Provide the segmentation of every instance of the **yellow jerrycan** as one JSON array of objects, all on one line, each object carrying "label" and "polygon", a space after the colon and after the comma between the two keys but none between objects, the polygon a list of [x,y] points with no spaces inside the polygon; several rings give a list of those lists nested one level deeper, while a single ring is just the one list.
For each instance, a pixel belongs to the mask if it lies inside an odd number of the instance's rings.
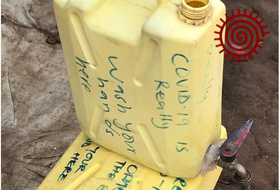
[{"label": "yellow jerrycan", "polygon": [[[148,171],[155,171],[171,177],[194,178],[199,175],[203,162],[204,156],[209,145],[218,141],[225,133],[221,134],[221,102],[223,63],[223,53],[220,54],[215,41],[217,26],[225,16],[225,5],[219,0],[86,0],[54,0],[54,7],[69,76],[76,113],[79,123],[84,135],[99,146],[110,150],[132,162],[140,164]],[[67,159],[78,160],[78,156],[68,152],[68,159],[64,158],[65,165],[60,161],[61,168],[68,164]],[[97,149],[87,149],[93,152]],[[55,173],[59,176],[61,171]]]},{"label": "yellow jerrycan", "polygon": [[217,26],[225,16],[225,5],[219,0],[157,0],[86,0],[54,0],[54,7],[66,62],[77,116],[81,129],[92,141],[129,159],[169,176],[188,178],[194,178],[199,174],[206,151],[210,144],[219,140],[221,128],[221,103],[223,60],[223,54],[218,53],[221,49],[215,47],[215,41]]}]

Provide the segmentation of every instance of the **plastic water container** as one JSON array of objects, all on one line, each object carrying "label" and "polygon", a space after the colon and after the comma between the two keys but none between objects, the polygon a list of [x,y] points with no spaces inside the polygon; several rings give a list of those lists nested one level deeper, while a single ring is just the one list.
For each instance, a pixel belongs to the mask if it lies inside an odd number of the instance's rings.
[{"label": "plastic water container", "polygon": [[223,53],[219,53],[220,49],[214,46],[218,43],[213,40],[218,36],[213,32],[219,29],[216,25],[221,23],[220,19],[225,17],[225,5],[219,0],[159,0],[87,0],[54,0],[54,7],[66,62],[77,116],[82,131],[94,142],[136,162],[167,175],[186,178],[194,178],[199,174],[203,161],[204,156],[209,145],[219,140],[221,132],[221,103],[223,60]]},{"label": "plastic water container", "polygon": [[[187,178],[173,177],[162,174],[133,161],[94,143],[82,132],[81,132],[65,153],[63,155],[38,188],[37,190],[213,190],[223,168],[217,167],[214,171],[209,171],[203,176],[199,175],[195,178]],[[222,125],[220,138],[226,138],[226,130]]]}]

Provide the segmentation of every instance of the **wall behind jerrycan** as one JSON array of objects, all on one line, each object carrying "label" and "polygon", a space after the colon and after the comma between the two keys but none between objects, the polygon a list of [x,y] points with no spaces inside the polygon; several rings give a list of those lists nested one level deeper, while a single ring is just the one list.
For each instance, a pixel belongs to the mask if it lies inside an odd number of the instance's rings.
[{"label": "wall behind jerrycan", "polygon": [[[194,22],[180,14],[181,6],[181,1],[159,1],[145,0],[141,1],[131,0],[126,1],[120,0],[111,1],[107,0],[84,1],[78,0],[54,0],[54,6],[68,71],[76,112],[82,131],[95,142],[126,157],[162,173],[172,176],[187,178],[193,178],[199,174],[205,153],[209,145],[219,139],[221,123],[221,96],[222,86],[223,56],[215,46],[214,33],[216,26],[225,15],[225,6],[220,0],[211,0],[206,18],[201,19],[201,22]],[[195,12],[194,16],[200,15]]]}]

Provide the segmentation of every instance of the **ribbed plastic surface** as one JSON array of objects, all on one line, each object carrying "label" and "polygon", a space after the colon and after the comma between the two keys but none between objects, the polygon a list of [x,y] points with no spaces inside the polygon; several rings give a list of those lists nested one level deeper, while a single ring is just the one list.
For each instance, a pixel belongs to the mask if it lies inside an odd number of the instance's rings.
[{"label": "ribbed plastic surface", "polygon": [[[81,133],[65,153],[42,183],[37,190],[213,190],[221,172],[222,168],[219,167],[213,171],[208,172],[204,177],[200,175],[192,179],[185,179],[178,177],[170,177],[157,172],[106,149],[92,142],[86,137],[84,133]],[[224,127],[222,127],[221,134],[221,138],[226,138],[226,131]]]}]

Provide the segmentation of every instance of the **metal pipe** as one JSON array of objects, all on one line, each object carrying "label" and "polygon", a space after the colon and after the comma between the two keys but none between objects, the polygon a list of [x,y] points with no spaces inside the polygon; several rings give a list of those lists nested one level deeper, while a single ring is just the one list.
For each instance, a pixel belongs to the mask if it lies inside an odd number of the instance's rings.
[{"label": "metal pipe", "polygon": [[250,183],[249,183],[252,177],[251,173],[244,168],[236,159],[232,162],[225,162],[219,157],[216,162],[217,165],[225,169],[227,169],[235,172],[235,176],[234,176],[236,180],[240,186],[243,190],[251,190]]}]

